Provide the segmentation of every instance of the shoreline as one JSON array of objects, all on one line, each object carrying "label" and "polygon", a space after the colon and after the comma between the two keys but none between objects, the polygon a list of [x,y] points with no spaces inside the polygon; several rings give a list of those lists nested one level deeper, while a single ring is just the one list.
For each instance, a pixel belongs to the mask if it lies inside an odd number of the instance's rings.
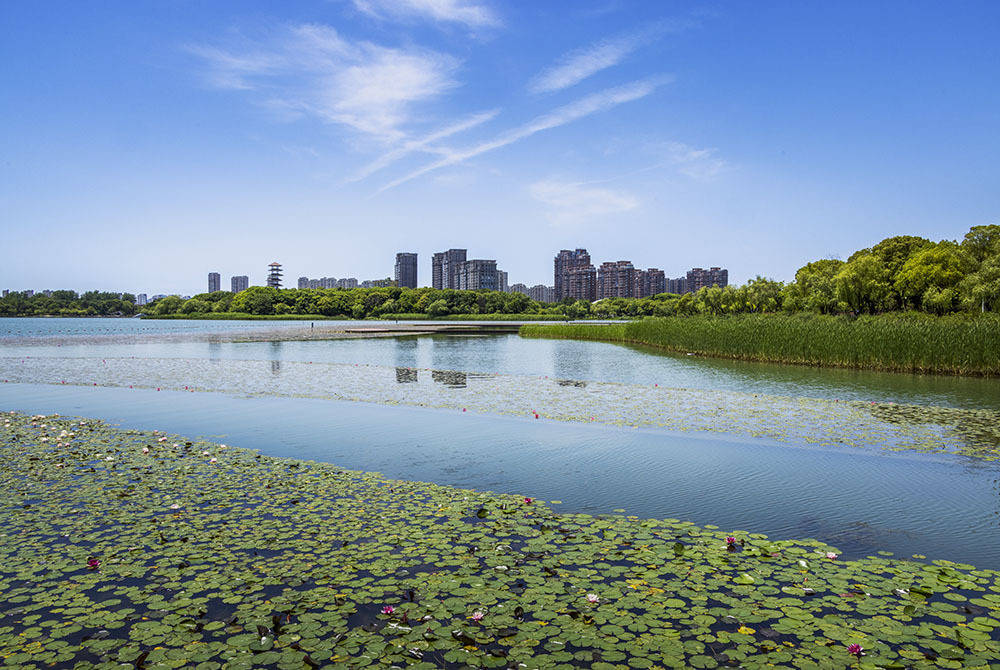
[{"label": "shoreline", "polygon": [[866,663],[980,668],[1000,659],[1000,573],[942,560],[925,563],[879,556],[847,561],[831,556],[837,549],[813,540],[782,540],[668,519],[554,513],[547,504],[522,497],[384,478],[375,473],[349,472],[328,464],[270,457],[240,449],[144,431],[122,430],[89,420],[4,414],[2,461],[5,546],[0,581],[8,606],[0,615],[0,656],[25,668],[69,660],[176,661],[245,667],[382,662],[419,667],[505,666],[517,661],[532,667],[576,666],[602,668],[784,664],[799,661],[846,666],[855,662],[846,645],[862,644]]}]

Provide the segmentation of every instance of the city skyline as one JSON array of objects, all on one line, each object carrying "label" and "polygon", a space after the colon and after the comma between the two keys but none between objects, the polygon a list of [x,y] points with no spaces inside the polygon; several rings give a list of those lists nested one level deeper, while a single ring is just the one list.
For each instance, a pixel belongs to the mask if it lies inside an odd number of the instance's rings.
[{"label": "city skyline", "polygon": [[599,0],[505,3],[494,0],[407,0],[397,12],[381,0],[218,3],[0,4],[0,51],[7,83],[0,105],[0,197],[5,257],[0,286],[153,287],[185,295],[200,291],[207,268],[226,276],[257,272],[261,259],[279,258],[298,274],[393,275],[386,251],[371,243],[373,234],[425,259],[455,240],[490,253],[516,283],[547,283],[551,251],[577,244],[646,267],[724,264],[737,285],[759,273],[785,282],[809,260],[847,255],[896,234],[958,240],[970,226],[1000,221],[1000,184],[993,164],[1000,153],[1000,49],[994,36],[1000,5],[984,0],[951,5],[919,0],[899,6],[862,2],[705,5],[691,0],[671,4]]}]

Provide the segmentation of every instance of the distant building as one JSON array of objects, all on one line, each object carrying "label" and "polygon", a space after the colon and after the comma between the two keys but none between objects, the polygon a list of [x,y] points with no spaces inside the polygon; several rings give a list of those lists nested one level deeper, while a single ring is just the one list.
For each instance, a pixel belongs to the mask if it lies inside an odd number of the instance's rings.
[{"label": "distant building", "polygon": [[395,280],[397,286],[407,288],[417,288],[417,253],[410,253],[402,252],[396,254],[395,269]]},{"label": "distant building", "polygon": [[144,306],[148,303],[147,294],[143,293],[136,294],[136,306]]},{"label": "distant building", "polygon": [[[52,290],[47,289],[42,291],[42,294],[47,297],[51,297],[53,292]],[[120,300],[120,295],[119,298]]]},{"label": "distant building", "polygon": [[335,288],[350,289],[354,288],[358,288],[359,283],[356,278],[343,278],[336,281]]},{"label": "distant building", "polygon": [[169,296],[165,295],[167,294],[155,294],[150,298],[150,302],[154,302]]},{"label": "distant building", "polygon": [[529,295],[529,289],[525,284],[521,283],[514,283],[516,284],[510,285],[507,292],[513,293],[515,292],[520,293],[525,295]]},{"label": "distant building", "polygon": [[460,282],[459,277],[461,270],[461,264],[467,261],[467,249],[449,249],[448,251],[435,253],[432,257],[432,287],[436,289],[458,289]]},{"label": "distant building", "polygon": [[386,279],[370,280],[365,280],[361,282],[360,287],[363,288],[378,288],[396,286],[396,281],[390,278],[384,278]]},{"label": "distant building", "polygon": [[248,276],[231,276],[231,291],[235,294],[248,289],[249,285],[249,281]]},{"label": "distant building", "polygon": [[273,261],[268,267],[267,286],[270,287],[280,289],[282,286],[282,264]]},{"label": "distant building", "polygon": [[713,286],[726,287],[728,284],[728,270],[717,267],[712,267],[707,270],[700,268],[694,268],[687,272],[686,278],[687,280],[687,292],[697,292],[700,288]]},{"label": "distant building", "polygon": [[10,293],[9,289],[3,289],[2,293],[2,297],[8,297],[9,293]]},{"label": "distant building", "polygon": [[539,302],[550,303],[556,302],[555,297],[555,291],[554,287],[542,285],[536,285],[527,290],[527,294],[531,299]]},{"label": "distant building", "polygon": [[208,292],[211,293],[219,291],[221,287],[221,278],[219,273],[215,272],[209,272],[208,275]]},{"label": "distant building", "polygon": [[660,294],[666,292],[667,288],[665,273],[661,270],[654,268],[650,268],[647,270],[636,271],[636,284],[633,296],[639,298],[644,298]]},{"label": "distant building", "polygon": [[[567,297],[579,297],[571,294],[570,288],[571,284],[570,275],[573,270],[589,268],[593,270],[589,253],[583,248],[578,248],[574,250],[560,250],[554,259],[554,286],[556,302]],[[591,300],[595,298],[581,298]]]},{"label": "distant building", "polygon": [[25,297],[31,297],[35,294],[34,290],[26,290],[21,293]]},{"label": "distant building", "polygon": [[[576,300],[583,300],[591,302],[597,299],[597,272],[593,265],[587,265],[569,269],[568,275],[565,279],[564,296]],[[558,290],[555,291],[556,303],[560,300]]]},{"label": "distant building", "polygon": [[508,292],[508,274],[506,271],[502,271],[498,270],[498,290],[504,292]]},{"label": "distant building", "polygon": [[460,263],[458,270],[458,290],[499,290],[500,280],[495,260],[474,259]]},{"label": "distant building", "polygon": [[626,298],[635,297],[636,283],[636,270],[631,262],[626,260],[622,260],[615,262],[603,262],[598,270],[597,281],[597,293],[598,299],[613,298]]},{"label": "distant building", "polygon": [[674,294],[683,294],[687,292],[687,281],[686,277],[681,277],[679,278],[669,279],[667,282],[667,292]]},{"label": "distant building", "polygon": [[303,276],[298,278],[297,283],[297,289],[307,289],[311,287],[309,285],[310,281],[308,277]]}]

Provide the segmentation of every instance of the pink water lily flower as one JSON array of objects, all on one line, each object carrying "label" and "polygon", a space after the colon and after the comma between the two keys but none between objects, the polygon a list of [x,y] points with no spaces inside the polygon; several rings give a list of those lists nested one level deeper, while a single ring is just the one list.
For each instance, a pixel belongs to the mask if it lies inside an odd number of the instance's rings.
[{"label": "pink water lily flower", "polygon": [[731,546],[735,544],[736,542],[736,538],[732,536],[728,536],[727,538],[726,536],[726,541],[727,545]]},{"label": "pink water lily flower", "polygon": [[531,504],[533,501],[533,499],[529,497],[525,497],[524,499],[524,503],[527,504]]},{"label": "pink water lily flower", "polygon": [[855,643],[855,644],[848,645],[847,649],[848,653],[852,654],[859,658],[864,655],[863,648],[860,644]]},{"label": "pink water lily flower", "polygon": [[588,594],[587,593],[586,598],[589,603],[597,603],[601,600],[597,594]]},{"label": "pink water lily flower", "polygon": [[387,605],[382,608],[381,609],[381,613],[385,615],[390,615],[394,613],[395,612],[395,608],[391,605]]},{"label": "pink water lily flower", "polygon": [[100,566],[100,561],[95,558],[90,558],[87,563],[88,568],[92,570],[97,570]]},{"label": "pink water lily flower", "polygon": [[165,437],[160,437],[159,439],[158,437],[158,442],[163,442],[167,441],[167,438]]},{"label": "pink water lily flower", "polygon": [[483,611],[476,611],[471,615],[471,619],[477,622],[481,621],[484,618],[485,614]]},{"label": "pink water lily flower", "polygon": [[831,559],[837,559],[839,555],[834,552],[826,552],[826,558]]}]

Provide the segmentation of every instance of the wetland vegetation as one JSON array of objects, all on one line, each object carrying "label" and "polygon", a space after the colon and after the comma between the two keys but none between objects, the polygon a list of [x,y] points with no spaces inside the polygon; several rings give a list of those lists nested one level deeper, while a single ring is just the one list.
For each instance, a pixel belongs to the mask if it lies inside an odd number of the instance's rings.
[{"label": "wetland vegetation", "polygon": [[5,414],[0,427],[4,488],[0,577],[0,655],[7,667],[38,668],[75,662],[77,667],[289,668],[387,666],[426,668],[458,667],[621,668],[665,667],[987,667],[1000,661],[1000,573],[949,562],[879,555],[843,561],[837,548],[812,540],[778,540],[739,530],[617,515],[561,514],[529,493],[506,495],[390,479],[319,463],[269,457],[232,447],[153,432],[122,430],[90,420]]},{"label": "wetland vegetation", "polygon": [[865,315],[856,318],[805,313],[801,314],[750,314],[725,317],[701,316],[647,319],[623,324],[601,325],[524,325],[520,331],[523,336],[597,340],[650,345],[670,351],[745,360],[906,372],[996,376],[1000,373],[1000,316],[992,314],[936,316],[917,313]]}]

